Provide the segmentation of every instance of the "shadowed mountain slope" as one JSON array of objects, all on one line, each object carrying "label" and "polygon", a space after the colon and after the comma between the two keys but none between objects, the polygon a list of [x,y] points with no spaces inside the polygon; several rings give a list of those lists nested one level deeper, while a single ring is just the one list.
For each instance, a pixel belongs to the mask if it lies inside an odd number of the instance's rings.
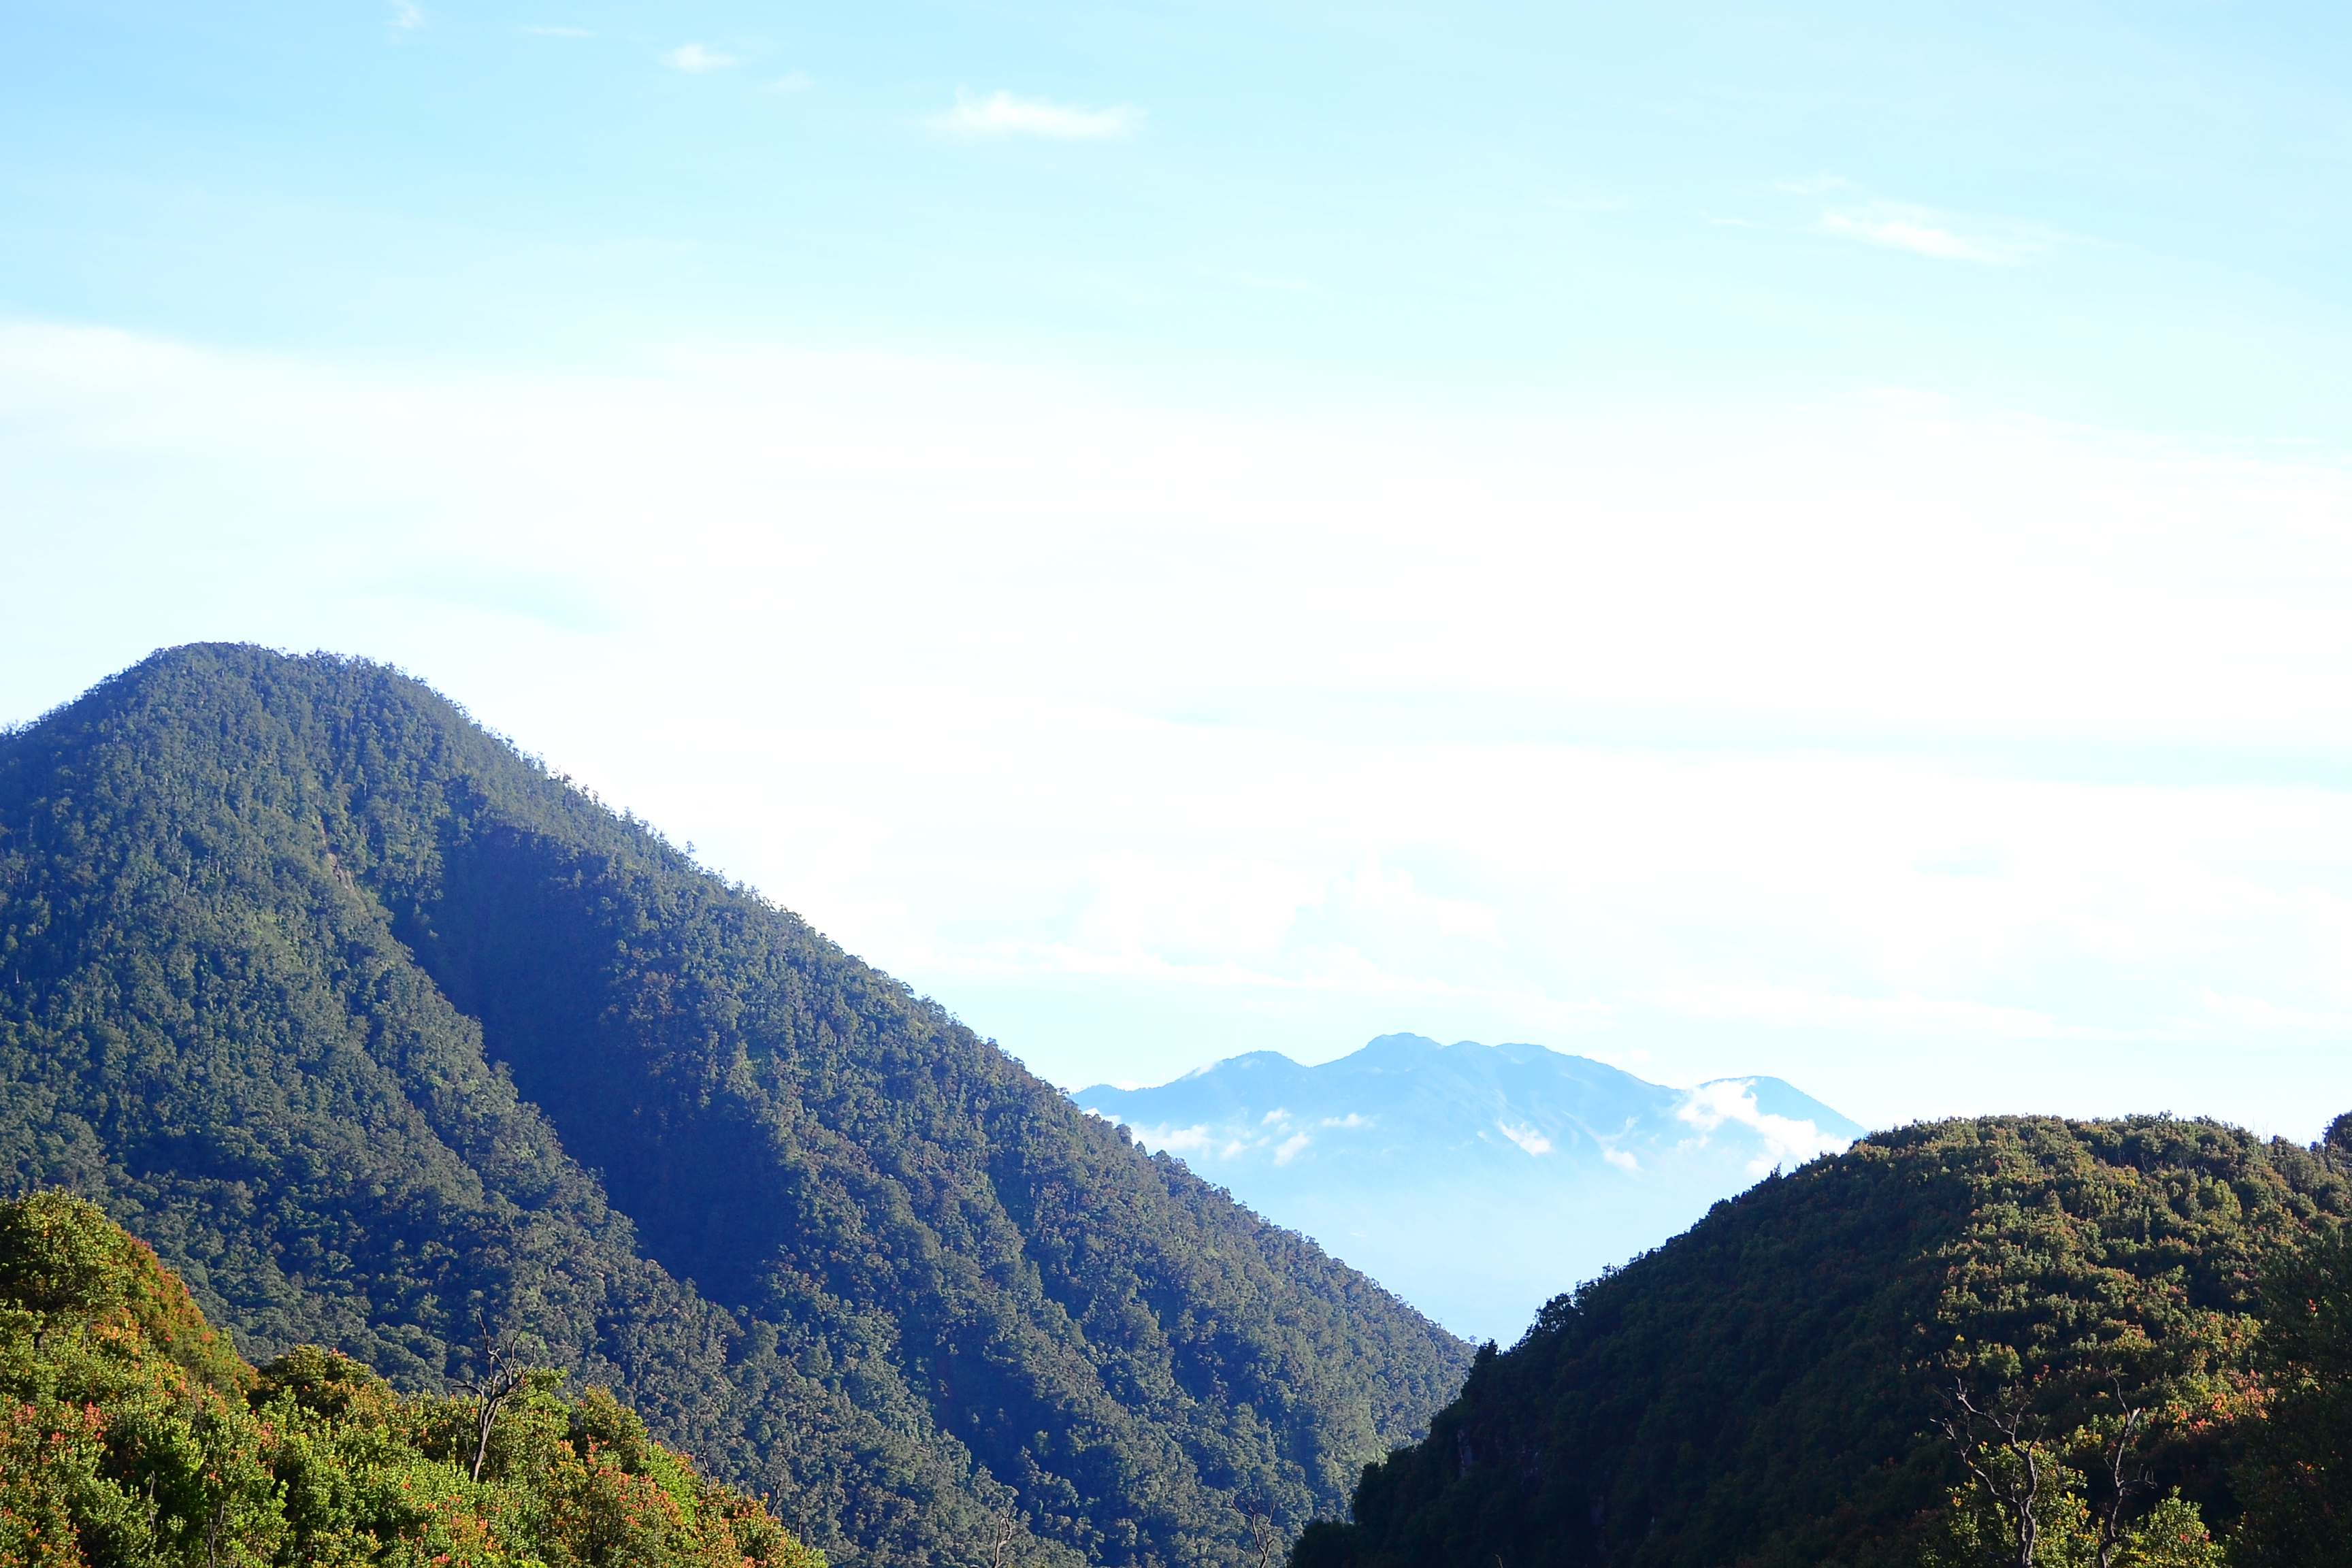
[{"label": "shadowed mountain slope", "polygon": [[531,1338],[550,1362],[622,1390],[661,1436],[757,1491],[838,1562],[938,1563],[982,1555],[1009,1519],[1024,1562],[1229,1563],[1258,1507],[1287,1524],[1338,1508],[1360,1464],[1412,1434],[1459,1383],[1468,1350],[1369,1281],[1091,1118],[937,1007],[538,766],[417,682],[362,662],[211,645],[164,652],[0,742],[0,1184],[79,1191],[154,1247],[249,1357],[310,1341],[352,1352],[406,1387],[433,1387],[467,1368],[478,1315]]},{"label": "shadowed mountain slope", "polygon": [[1338,1059],[1307,1067],[1272,1051],[1231,1058],[1156,1088],[1093,1087],[1077,1092],[1077,1103],[1130,1124],[1142,1142],[1171,1152],[1277,1223],[1297,1227],[1464,1335],[1514,1340],[1543,1303],[1565,1287],[1656,1245],[1769,1170],[1842,1149],[1864,1129],[1776,1078],[1723,1079],[1685,1089],[1649,1082],[1605,1063],[1528,1044],[1440,1043],[1423,1036],[1396,1033]]}]

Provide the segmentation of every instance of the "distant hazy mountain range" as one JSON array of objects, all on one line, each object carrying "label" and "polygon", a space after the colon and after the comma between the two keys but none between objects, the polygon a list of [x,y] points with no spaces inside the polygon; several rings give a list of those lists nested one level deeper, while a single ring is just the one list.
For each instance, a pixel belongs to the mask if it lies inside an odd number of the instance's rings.
[{"label": "distant hazy mountain range", "polygon": [[1097,1085],[1076,1093],[1078,1106],[1129,1125],[1139,1142],[1173,1153],[1273,1221],[1299,1230],[1462,1334],[1514,1342],[1545,1300],[1665,1239],[1772,1169],[1843,1149],[1864,1128],[1777,1078],[1725,1079],[1682,1089],[1653,1083],[1598,1061],[1526,1044],[1443,1044],[1415,1034],[1381,1036],[1353,1055],[1309,1068],[1272,1051],[1234,1057],[1154,1089]]}]

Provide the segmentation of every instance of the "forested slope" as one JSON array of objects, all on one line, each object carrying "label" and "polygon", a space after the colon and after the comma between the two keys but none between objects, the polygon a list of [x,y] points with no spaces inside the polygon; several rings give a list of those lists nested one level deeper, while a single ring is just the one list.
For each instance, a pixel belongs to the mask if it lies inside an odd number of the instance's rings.
[{"label": "forested slope", "polygon": [[[1802,1568],[1822,1564],[2016,1564],[2022,1520],[2041,1531],[2032,1562],[2183,1568],[2219,1563],[2221,1537],[2239,1561],[2314,1568],[2352,1561],[2352,1262],[2341,1237],[2352,1201],[2352,1116],[2311,1149],[2201,1121],[1998,1118],[1918,1125],[1875,1135],[1720,1205],[1688,1233],[1549,1306],[1519,1345],[1485,1352],[1425,1441],[1369,1469],[1353,1500],[1353,1524],[1316,1526],[1298,1545],[1297,1568],[1566,1568],[1570,1565]],[[2030,1478],[2041,1488],[2030,1507],[2002,1496]]]},{"label": "forested slope", "polygon": [[1410,1436],[1460,1383],[1467,1349],[1302,1239],[1263,1224],[1169,1160],[1150,1158],[933,1005],[534,764],[418,683],[362,662],[205,646],[162,653],[0,744],[0,1183],[81,1192],[154,1247],[249,1357],[310,1341],[353,1353],[405,1388],[433,1388],[467,1368],[478,1317],[530,1337],[547,1362],[620,1389],[662,1436],[754,1491],[835,1559],[922,1563],[985,1555],[1009,1519],[1021,1561],[1231,1562],[1259,1508],[1286,1526],[1339,1509],[1360,1464]]}]

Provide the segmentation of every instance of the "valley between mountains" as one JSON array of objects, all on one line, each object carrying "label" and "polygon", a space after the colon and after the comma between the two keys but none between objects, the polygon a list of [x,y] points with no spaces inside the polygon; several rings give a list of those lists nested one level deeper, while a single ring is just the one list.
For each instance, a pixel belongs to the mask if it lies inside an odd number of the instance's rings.
[{"label": "valley between mountains", "polygon": [[[1669,1090],[1556,1052],[1391,1037],[1322,1068],[1245,1057],[1160,1089],[1058,1091],[944,1011],[520,752],[419,682],[366,661],[208,644],[164,651],[0,740],[0,1565],[265,1563],[1103,1564],[1350,1568],[2328,1568],[2352,1559],[2352,1114],[2310,1148],[2197,1119],[1990,1117],[1863,1131],[1774,1079]],[[1433,1228],[1465,1321],[1504,1324],[1476,1348],[1386,1289]],[[1499,1170],[1622,1178],[1601,1205],[1481,1203]],[[1489,1097],[1433,1142],[1397,1135],[1465,1102],[1452,1073]]]}]

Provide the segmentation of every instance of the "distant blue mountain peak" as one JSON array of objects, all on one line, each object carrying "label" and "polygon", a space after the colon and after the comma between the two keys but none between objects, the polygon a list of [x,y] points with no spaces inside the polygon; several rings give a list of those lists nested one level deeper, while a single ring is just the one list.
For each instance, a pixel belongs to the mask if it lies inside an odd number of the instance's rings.
[{"label": "distant blue mountain peak", "polygon": [[1309,1067],[1272,1050],[1223,1058],[1151,1089],[1096,1085],[1073,1095],[1081,1108],[1126,1123],[1145,1146],[1174,1154],[1274,1220],[1300,1229],[1462,1332],[1510,1338],[1542,1300],[1681,1229],[1714,1202],[1768,1173],[1843,1149],[1862,1127],[1777,1077],[1724,1078],[1684,1088],[1652,1083],[1611,1064],[1529,1043],[1441,1042],[1414,1033],[1379,1036],[1351,1054]]}]

